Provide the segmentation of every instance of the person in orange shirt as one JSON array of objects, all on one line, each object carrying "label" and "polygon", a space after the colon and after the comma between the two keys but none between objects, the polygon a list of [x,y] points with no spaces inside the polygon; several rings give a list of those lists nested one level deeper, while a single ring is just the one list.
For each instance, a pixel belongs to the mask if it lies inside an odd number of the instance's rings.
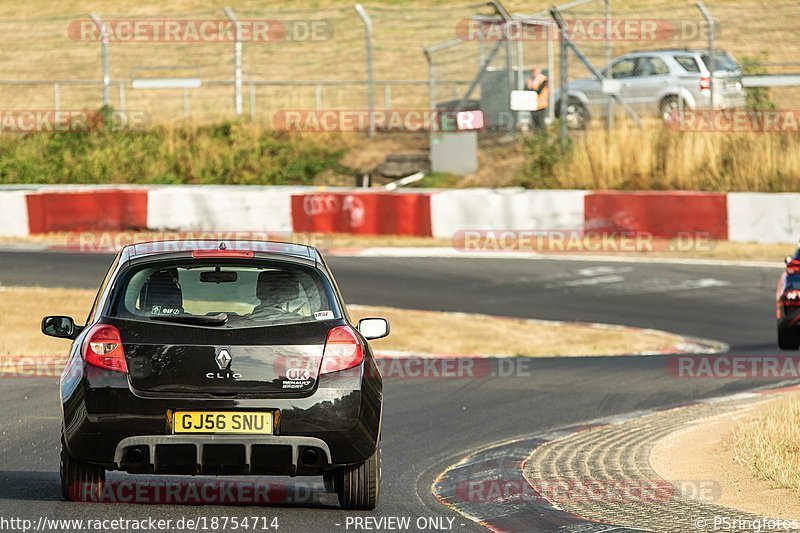
[{"label": "person in orange shirt", "polygon": [[531,76],[527,79],[526,86],[526,90],[536,91],[537,95],[537,110],[532,112],[532,126],[534,130],[540,130],[544,129],[544,120],[545,112],[549,104],[549,90],[548,79],[542,70],[535,66],[530,70]]}]

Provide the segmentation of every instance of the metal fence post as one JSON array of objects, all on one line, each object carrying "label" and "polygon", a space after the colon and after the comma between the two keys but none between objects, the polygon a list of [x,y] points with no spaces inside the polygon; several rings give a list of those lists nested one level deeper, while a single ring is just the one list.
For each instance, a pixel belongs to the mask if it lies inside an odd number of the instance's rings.
[{"label": "metal fence post", "polygon": [[372,137],[375,135],[375,117],[374,113],[375,109],[373,77],[372,50],[372,21],[365,9],[360,3],[355,3],[354,8],[362,22],[365,30],[366,59],[368,98],[369,122],[369,136]]},{"label": "metal fence post", "polygon": [[714,110],[714,96],[715,92],[714,73],[714,51],[715,29],[715,22],[709,11],[706,8],[703,2],[698,0],[695,4],[705,19],[707,23],[708,53],[709,60],[707,65],[710,76],[710,108]]},{"label": "metal fence post", "polygon": [[91,19],[94,22],[100,32],[101,40],[101,62],[102,66],[103,98],[103,105],[106,106],[110,104],[110,94],[109,90],[110,78],[109,68],[108,49],[109,37],[107,28],[97,13],[93,12],[89,14]]},{"label": "metal fence post", "polygon": [[126,106],[125,93],[125,87],[124,82],[119,82],[119,111],[124,114]]},{"label": "metal fence post", "polygon": [[[517,45],[516,49],[517,69],[515,86],[516,90],[524,90],[524,76],[525,78],[524,67],[523,33],[525,26],[525,21],[519,21],[519,30],[516,43]],[[518,127],[528,128],[530,114],[523,111],[517,111],[517,123]]]},{"label": "metal fence post", "polygon": [[224,11],[229,20],[233,23],[234,33],[234,85],[235,93],[234,98],[235,110],[236,116],[241,116],[242,112],[242,45],[240,31],[240,24],[234,13],[230,7],[225,7]]},{"label": "metal fence post", "polygon": [[568,137],[567,112],[569,96],[568,93],[568,77],[567,73],[568,65],[568,54],[566,28],[560,26],[560,106],[559,112],[560,122],[560,136],[562,144],[566,143]]},{"label": "metal fence post", "polygon": [[55,83],[53,87],[54,91],[54,109],[56,114],[58,114],[60,110],[60,85],[59,83]]},{"label": "metal fence post", "polygon": [[249,91],[250,113],[250,117],[251,121],[254,121],[256,117],[256,88],[255,83],[251,82],[249,85]]},{"label": "metal fence post", "polygon": [[552,88],[552,84],[549,80],[553,80],[555,75],[554,63],[553,24],[547,24],[547,53],[548,75],[548,83],[550,83],[551,88],[548,92],[548,125],[552,123],[555,119],[555,92]]},{"label": "metal fence post", "polygon": [[[585,65],[595,78],[602,82],[607,79],[607,71],[605,74],[592,63],[585,54],[567,35],[567,25],[561,13],[557,7],[553,7],[550,11],[551,15],[561,31],[561,35],[562,43],[572,50],[576,58]],[[622,105],[626,112],[636,123],[639,128],[644,127],[641,118],[633,107],[623,98],[618,94],[610,94],[618,103]],[[562,87],[561,99],[563,104],[565,95],[563,93],[568,87]],[[565,81],[566,74],[562,72],[562,81]],[[562,54],[566,57],[567,53],[562,50]],[[566,96],[568,102],[568,93]]]},{"label": "metal fence post", "polygon": [[[612,37],[610,0],[605,0],[605,16],[606,32],[605,36],[606,44],[606,68],[609,68],[612,58]],[[613,128],[614,122],[614,99],[609,97],[607,104],[607,129]]]},{"label": "metal fence post", "polygon": [[428,82],[429,110],[434,111],[436,107],[435,103],[436,97],[436,88],[435,71],[433,59],[431,52],[425,48],[424,52],[428,65]]}]

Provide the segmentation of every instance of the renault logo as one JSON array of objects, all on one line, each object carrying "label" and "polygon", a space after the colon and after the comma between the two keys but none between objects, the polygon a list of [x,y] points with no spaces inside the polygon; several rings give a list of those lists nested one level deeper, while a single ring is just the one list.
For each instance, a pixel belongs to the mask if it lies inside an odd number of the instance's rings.
[{"label": "renault logo", "polygon": [[232,359],[231,354],[230,356],[229,352],[225,349],[220,350],[215,359],[217,363],[220,370],[224,370],[227,369]]}]

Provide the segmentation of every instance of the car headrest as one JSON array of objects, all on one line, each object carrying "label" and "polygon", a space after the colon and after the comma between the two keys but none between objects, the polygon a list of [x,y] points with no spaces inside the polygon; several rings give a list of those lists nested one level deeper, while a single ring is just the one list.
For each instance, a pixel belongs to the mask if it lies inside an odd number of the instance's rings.
[{"label": "car headrest", "polygon": [[258,299],[267,304],[279,305],[296,299],[300,297],[299,284],[299,280],[295,273],[281,270],[268,270],[260,273],[257,280],[256,295]]},{"label": "car headrest", "polygon": [[182,292],[179,284],[177,280],[177,271],[174,269],[166,269],[152,273],[143,286],[140,292],[140,306],[143,311],[150,312],[154,306],[159,306],[169,308],[182,308]]}]

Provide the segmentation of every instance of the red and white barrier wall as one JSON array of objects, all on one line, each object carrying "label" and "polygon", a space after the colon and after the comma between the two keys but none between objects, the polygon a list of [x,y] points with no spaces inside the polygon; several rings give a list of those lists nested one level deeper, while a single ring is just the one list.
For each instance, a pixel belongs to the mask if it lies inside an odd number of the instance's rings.
[{"label": "red and white barrier wall", "polygon": [[790,193],[761,194],[757,193],[728,193],[727,198],[728,230],[728,237],[731,241],[772,243],[795,242],[800,238],[800,194]]},{"label": "red and white barrier wall", "polygon": [[587,193],[583,191],[567,190],[529,190],[514,188],[506,189],[465,189],[435,192],[431,196],[431,216],[432,236],[440,238],[450,238],[459,231],[466,230],[572,230],[584,228],[585,210],[584,199]]},{"label": "red and white barrier wall", "polygon": [[20,236],[58,231],[108,230],[239,231],[280,233],[303,232],[430,236],[446,239],[463,230],[590,230],[603,233],[640,232],[666,238],[695,234],[714,239],[742,242],[793,243],[800,237],[800,194],[667,192],[627,192],[563,190],[489,189],[381,191],[331,188],[219,186],[103,187],[50,186],[26,189],[0,189],[0,235]]},{"label": "red and white barrier wall", "polygon": [[0,235],[19,236],[29,235],[29,223],[26,196],[27,198],[27,192],[23,191],[3,191],[0,195]]},{"label": "red and white barrier wall", "polygon": [[322,192],[318,193],[301,193],[293,194],[291,199],[292,227],[297,232],[342,233],[368,235],[396,235],[431,236],[431,214],[430,195],[426,194],[378,192],[363,193],[343,192]]},{"label": "red and white barrier wall", "polygon": [[148,205],[147,210],[146,228],[158,230],[206,231],[243,231],[292,232],[291,197],[294,188],[274,187],[191,186],[177,186],[151,189],[147,194]]}]

